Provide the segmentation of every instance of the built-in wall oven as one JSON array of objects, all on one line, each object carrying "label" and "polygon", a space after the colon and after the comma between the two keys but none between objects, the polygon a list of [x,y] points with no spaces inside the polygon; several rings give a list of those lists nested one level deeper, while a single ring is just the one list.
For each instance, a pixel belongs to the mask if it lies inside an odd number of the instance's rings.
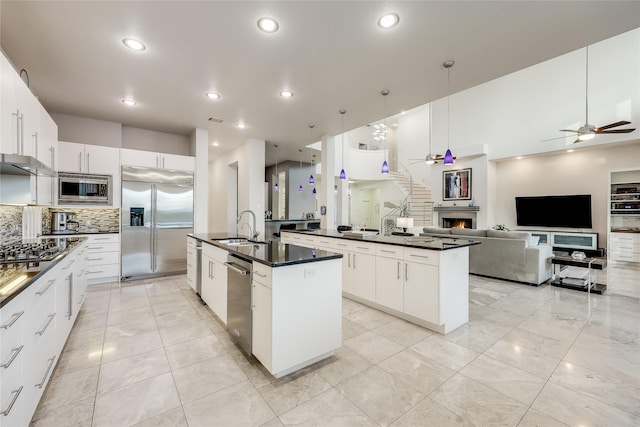
[{"label": "built-in wall oven", "polygon": [[242,258],[229,254],[227,262],[223,263],[228,267],[227,278],[227,329],[233,340],[246,355],[251,356],[252,352],[252,300],[251,283],[252,263]]},{"label": "built-in wall oven", "polygon": [[86,174],[63,172],[58,172],[58,205],[93,204],[112,205],[112,176],[108,175]]}]

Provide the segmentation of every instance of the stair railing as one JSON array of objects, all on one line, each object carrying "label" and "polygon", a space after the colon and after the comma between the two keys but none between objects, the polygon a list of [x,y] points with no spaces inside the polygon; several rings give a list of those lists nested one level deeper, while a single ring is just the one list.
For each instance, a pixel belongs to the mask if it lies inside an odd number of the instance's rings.
[{"label": "stair railing", "polygon": [[396,218],[400,217],[407,216],[411,206],[412,190],[412,185],[413,179],[407,167],[401,163],[398,159],[391,157],[388,158],[392,161],[392,164],[399,165],[405,170],[409,180],[409,190],[406,196],[398,206],[381,218],[381,224],[380,228],[384,235],[388,235],[396,226]]}]

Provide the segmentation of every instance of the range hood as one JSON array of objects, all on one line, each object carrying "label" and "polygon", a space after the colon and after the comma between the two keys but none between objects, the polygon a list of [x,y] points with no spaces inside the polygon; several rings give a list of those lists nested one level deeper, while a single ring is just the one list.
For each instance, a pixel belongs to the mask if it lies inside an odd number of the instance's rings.
[{"label": "range hood", "polygon": [[0,175],[34,175],[56,177],[56,172],[55,171],[34,157],[14,154],[0,154]]}]

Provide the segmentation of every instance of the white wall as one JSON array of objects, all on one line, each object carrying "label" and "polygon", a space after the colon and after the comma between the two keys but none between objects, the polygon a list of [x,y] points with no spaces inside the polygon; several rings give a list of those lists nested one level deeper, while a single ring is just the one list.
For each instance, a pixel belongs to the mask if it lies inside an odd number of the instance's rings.
[{"label": "white wall", "polygon": [[[236,149],[214,160],[209,163],[209,215],[208,228],[210,233],[236,233],[236,226],[235,215],[246,209],[251,209],[256,215],[257,230],[260,234],[260,238],[264,238],[264,182],[265,160],[265,141],[250,139]],[[248,228],[242,226],[243,222],[251,225],[250,215],[245,214],[238,226],[238,230],[242,229],[242,234],[247,234]]]},{"label": "white wall", "polygon": [[599,233],[599,245],[605,248],[607,232],[607,216],[610,172],[617,170],[640,169],[640,142],[612,147],[599,147],[589,150],[576,151],[572,153],[565,152],[551,155],[495,162],[496,178],[496,196],[494,221],[489,226],[501,223],[512,229],[516,228],[515,203],[515,196],[592,194],[592,207],[593,229],[580,231],[593,231]]},{"label": "white wall", "polygon": [[203,129],[195,129],[192,133],[190,139],[190,147],[191,155],[195,156],[194,203],[194,233],[206,233],[208,229],[208,207],[209,209],[208,197],[208,131]]},{"label": "white wall", "polygon": [[[301,219],[303,214],[315,212],[315,196],[312,194],[313,186],[308,184],[309,176],[314,172],[315,168],[310,165],[305,166],[301,168],[297,165],[291,165],[288,170],[289,174],[288,181],[288,215],[289,219]],[[303,185],[303,191],[299,192],[299,185]]]},{"label": "white wall", "polygon": [[86,144],[122,148],[122,124],[118,123],[75,116],[65,114],[53,113],[49,114],[58,126],[58,140]]},{"label": "white wall", "polygon": [[190,140],[189,136],[166,133],[131,127],[127,126],[122,126],[122,148],[126,148],[133,149],[181,155],[190,155]]}]

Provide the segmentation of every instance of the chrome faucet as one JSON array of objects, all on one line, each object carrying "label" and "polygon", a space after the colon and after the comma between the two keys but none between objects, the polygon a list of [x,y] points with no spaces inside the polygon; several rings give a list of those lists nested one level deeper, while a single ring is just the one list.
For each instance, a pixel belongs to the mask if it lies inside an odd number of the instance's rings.
[{"label": "chrome faucet", "polygon": [[250,227],[251,235],[251,239],[255,241],[258,237],[259,233],[256,229],[256,217],[254,212],[248,209],[241,212],[240,213],[237,218],[236,221],[237,225],[240,222],[241,218],[244,213],[250,213],[252,217],[253,227]]}]

